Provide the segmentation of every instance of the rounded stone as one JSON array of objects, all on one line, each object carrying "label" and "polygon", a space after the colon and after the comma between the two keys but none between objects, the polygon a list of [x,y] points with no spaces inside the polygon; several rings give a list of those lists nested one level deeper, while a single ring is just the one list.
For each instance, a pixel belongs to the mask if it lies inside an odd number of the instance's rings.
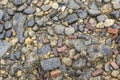
[{"label": "rounded stone", "polygon": [[58,3],[53,3],[52,6],[53,9],[58,9],[59,6]]},{"label": "rounded stone", "polygon": [[56,34],[61,34],[59,35],[64,34],[64,29],[66,28],[62,25],[55,25],[54,30]]},{"label": "rounded stone", "polygon": [[65,29],[65,33],[66,35],[70,35],[74,33],[75,33],[75,29],[72,27],[68,27],[66,28]]},{"label": "rounded stone", "polygon": [[71,66],[72,64],[72,60],[69,58],[63,57],[65,58],[62,58],[63,63],[67,66]]}]

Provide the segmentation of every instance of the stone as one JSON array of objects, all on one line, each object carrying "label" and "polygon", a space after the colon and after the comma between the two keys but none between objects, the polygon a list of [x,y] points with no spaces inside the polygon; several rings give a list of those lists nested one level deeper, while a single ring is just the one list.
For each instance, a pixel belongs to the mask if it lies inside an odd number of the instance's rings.
[{"label": "stone", "polygon": [[118,29],[108,28],[108,33],[114,34],[118,34]]},{"label": "stone", "polygon": [[6,36],[9,37],[13,36],[12,35],[12,30],[7,30],[6,32]]},{"label": "stone", "polygon": [[89,9],[88,12],[90,16],[94,16],[93,17],[98,15],[101,14],[100,10],[96,9]]},{"label": "stone", "polygon": [[120,72],[117,70],[113,70],[111,74],[113,77],[117,77],[118,76]]},{"label": "stone", "polygon": [[16,51],[15,54],[16,59],[19,60],[21,57],[21,52],[20,51]]},{"label": "stone", "polygon": [[35,13],[36,9],[35,11],[35,8],[31,7],[26,8],[23,12],[26,14],[31,14]]},{"label": "stone", "polygon": [[76,54],[73,58],[74,60],[78,60],[80,58],[80,54]]},{"label": "stone", "polygon": [[110,2],[112,0],[102,0],[105,2]]},{"label": "stone", "polygon": [[119,65],[120,67],[120,54],[118,54],[116,60],[117,65]]},{"label": "stone", "polygon": [[70,14],[70,15],[66,17],[65,21],[66,21],[70,24],[74,23],[74,22],[78,21],[78,16],[74,13],[72,14]]},{"label": "stone", "polygon": [[25,44],[27,45],[31,45],[31,44],[33,40],[32,39],[28,37],[28,38],[25,39]]},{"label": "stone", "polygon": [[59,52],[62,52],[66,50],[67,48],[67,46],[65,45],[59,48],[57,48],[58,53]]},{"label": "stone", "polygon": [[12,27],[12,23],[8,21],[7,21],[4,23],[5,29],[10,29]]},{"label": "stone", "polygon": [[94,77],[99,75],[103,73],[103,69],[99,69],[95,70],[93,73],[92,71],[92,76]]},{"label": "stone", "polygon": [[53,48],[52,49],[52,50],[55,56],[58,56],[57,48],[55,47]]},{"label": "stone", "polygon": [[3,32],[3,26],[4,25],[0,24],[0,33]]},{"label": "stone", "polygon": [[4,15],[3,10],[0,9],[0,20],[2,20],[3,16]]},{"label": "stone", "polygon": [[6,13],[4,13],[3,19],[4,21],[8,21],[10,18],[10,16]]},{"label": "stone", "polygon": [[65,65],[69,67],[72,65],[72,60],[69,58],[63,57],[62,60]]},{"label": "stone", "polygon": [[65,34],[68,35],[73,35],[71,34],[75,33],[75,29],[72,27],[68,27],[66,28],[65,29]]},{"label": "stone", "polygon": [[57,47],[61,47],[63,43],[63,39],[61,38],[59,38],[58,41],[57,45],[59,46]]},{"label": "stone", "polygon": [[114,17],[112,18],[117,18],[117,20],[120,16],[120,11],[118,10],[114,11],[113,10],[110,14],[110,16]]},{"label": "stone", "polygon": [[89,8],[94,9],[98,9],[98,7],[95,2],[92,2],[89,7]]},{"label": "stone", "polygon": [[68,15],[68,11],[64,11],[63,13],[58,16],[58,17],[60,20],[64,20],[67,16]]},{"label": "stone", "polygon": [[81,69],[85,67],[86,65],[86,59],[81,58],[73,62],[72,67],[75,69]]},{"label": "stone", "polygon": [[49,13],[49,17],[52,18],[56,16],[58,12],[56,11],[58,10],[53,10]]},{"label": "stone", "polygon": [[80,10],[78,10],[77,13],[78,16],[83,19],[87,18],[88,15],[86,11]]},{"label": "stone", "polygon": [[1,32],[3,33],[0,33],[0,39],[3,39],[5,36],[5,32]]},{"label": "stone", "polygon": [[[5,5],[8,3],[8,0],[2,0],[0,3],[0,4]],[[2,79],[1,78],[1,80],[2,80]]]},{"label": "stone", "polygon": [[9,42],[5,41],[1,41],[0,39],[0,57],[1,57],[9,50],[11,46]]},{"label": "stone", "polygon": [[69,52],[69,57],[72,58],[74,57],[76,53],[75,50],[76,49],[73,49],[69,50],[68,54]]},{"label": "stone", "polygon": [[11,9],[8,9],[6,10],[9,15],[13,16],[15,13],[15,11]]},{"label": "stone", "polygon": [[80,32],[83,32],[84,31],[84,27],[81,23],[79,26],[78,24],[78,28]]},{"label": "stone", "polygon": [[69,3],[67,7],[71,9],[79,9],[81,7],[73,0],[68,0],[68,4]]},{"label": "stone", "polygon": [[116,20],[110,19],[106,19],[104,23],[105,27],[109,27],[113,25],[115,21]]},{"label": "stone", "polygon": [[51,7],[52,6],[46,5],[42,5],[41,8],[43,11],[48,11]]},{"label": "stone", "polygon": [[40,62],[41,66],[44,71],[52,70],[61,66],[60,59],[57,57],[53,57],[55,58],[51,58],[43,60]]},{"label": "stone", "polygon": [[105,27],[104,24],[104,22],[101,22],[97,23],[96,27],[99,29],[101,29]]},{"label": "stone", "polygon": [[51,35],[55,34],[54,33],[54,31],[52,27],[48,27],[47,30],[47,32]]},{"label": "stone", "polygon": [[13,2],[16,6],[20,6],[22,4],[22,0],[14,0]]},{"label": "stone", "polygon": [[29,27],[33,27],[35,23],[35,21],[36,20],[32,19],[28,21],[28,25]]},{"label": "stone", "polygon": [[15,60],[15,54],[13,53],[11,53],[9,57],[10,57],[10,60]]},{"label": "stone", "polygon": [[18,41],[18,38],[13,38],[10,42],[10,43],[13,47]]},{"label": "stone", "polygon": [[111,52],[111,48],[109,46],[105,45],[99,45],[98,50],[100,52],[107,56],[108,54],[109,56]]},{"label": "stone", "polygon": [[84,42],[84,43],[86,46],[91,44],[92,43],[91,40],[87,40],[85,41]]},{"label": "stone", "polygon": [[105,21],[106,17],[105,19],[105,15],[99,15],[98,17],[97,15],[97,19],[100,23],[101,22]]},{"label": "stone", "polygon": [[105,71],[110,71],[110,66],[107,62],[104,67]]},{"label": "stone", "polygon": [[105,4],[100,8],[100,9],[102,13],[108,13],[112,11],[112,5],[109,3]]},{"label": "stone", "polygon": [[53,3],[52,6],[53,9],[58,9],[59,6],[58,3]]},{"label": "stone", "polygon": [[54,70],[50,72],[51,76],[52,77],[56,77],[62,73],[60,69],[55,69],[57,70]]},{"label": "stone", "polygon": [[106,40],[105,44],[109,46],[112,44],[112,39],[110,38]]},{"label": "stone", "polygon": [[117,1],[116,1],[111,4],[113,4],[113,8],[116,9],[120,9],[120,0],[119,2]]},{"label": "stone", "polygon": [[64,33],[65,27],[62,25],[58,25],[56,24],[54,28],[55,33],[61,35],[65,34]]},{"label": "stone", "polygon": [[49,44],[45,44],[47,45],[43,45],[39,50],[38,48],[38,54],[40,55],[44,55],[51,51],[50,45]]},{"label": "stone", "polygon": [[115,69],[119,69],[119,66],[113,61],[110,63],[113,68]]}]

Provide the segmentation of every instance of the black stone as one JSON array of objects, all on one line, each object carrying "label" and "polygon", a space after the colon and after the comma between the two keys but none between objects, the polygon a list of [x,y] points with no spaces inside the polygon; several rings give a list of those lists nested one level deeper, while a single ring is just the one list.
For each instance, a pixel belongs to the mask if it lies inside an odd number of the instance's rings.
[{"label": "black stone", "polygon": [[68,16],[67,17],[65,20],[70,24],[75,23],[77,20],[78,22],[78,16],[74,13],[72,14],[71,14]]}]

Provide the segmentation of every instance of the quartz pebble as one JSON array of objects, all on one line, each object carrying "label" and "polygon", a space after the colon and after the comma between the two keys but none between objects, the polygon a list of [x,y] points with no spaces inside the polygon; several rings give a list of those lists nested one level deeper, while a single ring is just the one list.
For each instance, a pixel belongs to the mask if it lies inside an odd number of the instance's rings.
[{"label": "quartz pebble", "polygon": [[59,6],[58,3],[53,3],[52,6],[53,9],[58,9]]}]

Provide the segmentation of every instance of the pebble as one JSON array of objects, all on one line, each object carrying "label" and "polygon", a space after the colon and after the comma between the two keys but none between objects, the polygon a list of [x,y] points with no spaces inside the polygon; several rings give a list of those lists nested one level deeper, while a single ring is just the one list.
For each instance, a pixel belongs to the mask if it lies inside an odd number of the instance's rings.
[{"label": "pebble", "polygon": [[110,38],[106,40],[105,44],[109,46],[112,44],[112,39]]},{"label": "pebble", "polygon": [[113,68],[115,69],[119,69],[119,66],[114,62],[112,62],[110,63]]},{"label": "pebble", "polygon": [[111,74],[113,77],[117,77],[118,76],[120,72],[117,70],[113,70]]},{"label": "pebble", "polygon": [[0,39],[0,57],[1,57],[9,50],[11,46],[9,42],[5,41],[1,41]]},{"label": "pebble", "polygon": [[3,16],[4,15],[3,10],[0,9],[0,20],[2,20]]},{"label": "pebble", "polygon": [[4,23],[5,29],[8,29],[12,27],[12,23],[8,21],[7,21]]},{"label": "pebble", "polygon": [[77,13],[78,16],[83,19],[87,18],[88,15],[86,11],[80,10],[78,10]]},{"label": "pebble", "polygon": [[74,57],[76,53],[75,50],[76,49],[70,49],[68,53],[69,53],[69,57],[72,58]]},{"label": "pebble", "polygon": [[112,0],[102,0],[105,2],[110,2]]},{"label": "pebble", "polygon": [[112,11],[110,14],[110,16],[114,17],[112,18],[117,18],[117,20],[120,16],[120,11],[116,10],[117,11]]},{"label": "pebble", "polygon": [[86,59],[80,58],[79,59],[73,62],[72,67],[75,69],[81,69],[85,67],[86,65]]},{"label": "pebble", "polygon": [[73,35],[71,34],[75,33],[75,29],[72,27],[66,27],[65,30],[65,34],[68,35]]},{"label": "pebble", "polygon": [[21,57],[21,52],[20,51],[16,51],[15,54],[16,59],[19,60]]},{"label": "pebble", "polygon": [[57,43],[58,47],[61,47],[63,43],[63,39],[61,37],[58,41],[58,45]]},{"label": "pebble", "polygon": [[110,71],[110,66],[107,62],[104,67],[105,71]]},{"label": "pebble", "polygon": [[74,23],[74,22],[78,21],[78,16],[74,13],[69,15],[68,15],[66,19],[65,20],[70,24]]},{"label": "pebble", "polygon": [[108,13],[112,11],[112,5],[109,3],[105,4],[101,7],[101,12],[104,13]]},{"label": "pebble", "polygon": [[113,25],[115,21],[116,20],[110,19],[106,19],[104,23],[105,27],[109,27]]},{"label": "pebble", "polygon": [[41,47],[43,48],[38,49],[38,54],[43,55],[44,55],[51,51],[51,48],[49,44],[46,44]]},{"label": "pebble", "polygon": [[[8,3],[8,0],[2,0],[0,3],[0,4],[5,5]],[[1,78],[1,80],[2,80],[2,79]]]},{"label": "pebble", "polygon": [[0,24],[0,33],[3,32],[3,26],[4,25]]},{"label": "pebble", "polygon": [[94,16],[93,17],[98,15],[101,14],[100,10],[96,9],[89,9],[88,12],[90,16]]},{"label": "pebble", "polygon": [[103,73],[103,69],[97,69],[99,70],[94,70],[96,71],[92,72],[92,76],[94,76],[94,77],[99,75]]},{"label": "pebble", "polygon": [[69,67],[72,65],[72,60],[69,58],[63,57],[62,60],[65,65]]},{"label": "pebble", "polygon": [[13,2],[16,6],[20,6],[22,4],[22,0],[14,0]]},{"label": "pebble", "polygon": [[26,14],[31,14],[35,13],[36,9],[35,11],[35,8],[31,7],[26,8],[23,12]]},{"label": "pebble", "polygon": [[59,52],[62,52],[66,50],[67,48],[67,46],[65,45],[59,48],[57,48],[58,53]]},{"label": "pebble", "polygon": [[4,32],[0,34],[0,39],[4,39],[5,37],[5,32]]},{"label": "pebble", "polygon": [[62,73],[60,69],[55,69],[57,70],[54,70],[50,72],[51,76],[52,77],[56,77],[60,75]]},{"label": "pebble", "polygon": [[97,23],[96,27],[99,29],[101,29],[105,27],[104,24],[104,22],[101,22]]},{"label": "pebble", "polygon": [[56,16],[58,12],[57,10],[53,10],[49,13],[49,17],[52,18]]},{"label": "pebble", "polygon": [[118,54],[116,60],[117,65],[119,65],[120,67],[120,54]]},{"label": "pebble", "polygon": [[120,0],[119,2],[117,1],[113,2],[112,2],[114,10],[115,9],[120,9]]},{"label": "pebble", "polygon": [[51,35],[55,34],[54,33],[54,31],[52,27],[48,27],[47,30],[47,32]]},{"label": "pebble", "polygon": [[64,11],[63,13],[58,16],[58,17],[60,20],[64,20],[67,16],[68,15],[68,11]]},{"label": "pebble", "polygon": [[48,5],[42,5],[41,8],[43,11],[48,11],[51,7]]},{"label": "pebble", "polygon": [[35,21],[36,20],[32,19],[28,21],[28,27],[33,27],[35,23]]},{"label": "pebble", "polygon": [[10,43],[13,47],[18,41],[18,38],[13,38],[10,42]]},{"label": "pebble", "polygon": [[55,56],[58,56],[57,48],[55,47],[53,48],[52,49],[52,50]]},{"label": "pebble", "polygon": [[114,34],[118,34],[118,29],[108,28],[108,33]]},{"label": "pebble", "polygon": [[41,66],[44,71],[52,70],[61,66],[60,59],[57,57],[53,57],[55,58],[51,58],[43,60],[40,62]]},{"label": "pebble", "polygon": [[98,48],[99,52],[103,53],[105,55],[110,55],[111,51],[111,48],[109,46],[105,45],[100,45]]},{"label": "pebble", "polygon": [[100,23],[101,22],[105,21],[106,17],[105,19],[105,15],[99,15],[98,17],[97,15],[97,19]]},{"label": "pebble", "polygon": [[78,25],[78,28],[80,32],[83,32],[84,30],[84,28],[82,24]]},{"label": "pebble", "polygon": [[52,6],[53,9],[58,9],[59,6],[58,3],[53,3]]},{"label": "pebble", "polygon": [[15,13],[15,11],[11,9],[8,9],[6,10],[9,15],[13,16]]},{"label": "pebble", "polygon": [[6,32],[6,36],[9,37],[13,36],[12,35],[12,30],[7,30]]},{"label": "pebble", "polygon": [[63,35],[64,33],[65,27],[62,25],[55,25],[54,30],[56,34]]},{"label": "pebble", "polygon": [[74,0],[68,0],[68,4],[69,3],[67,7],[71,9],[79,9],[80,7],[77,3],[76,4]]}]

